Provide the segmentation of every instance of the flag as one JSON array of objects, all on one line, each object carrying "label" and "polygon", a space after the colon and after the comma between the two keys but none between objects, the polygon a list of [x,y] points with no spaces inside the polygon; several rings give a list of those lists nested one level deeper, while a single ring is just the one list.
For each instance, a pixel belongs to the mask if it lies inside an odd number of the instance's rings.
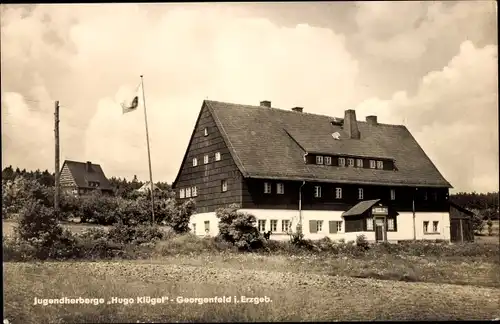
[{"label": "flag", "polygon": [[122,103],[121,102],[122,110],[123,114],[136,110],[139,105],[140,92],[139,94],[139,92],[141,84],[139,84],[136,88],[135,92],[131,97],[127,103],[127,101]]}]

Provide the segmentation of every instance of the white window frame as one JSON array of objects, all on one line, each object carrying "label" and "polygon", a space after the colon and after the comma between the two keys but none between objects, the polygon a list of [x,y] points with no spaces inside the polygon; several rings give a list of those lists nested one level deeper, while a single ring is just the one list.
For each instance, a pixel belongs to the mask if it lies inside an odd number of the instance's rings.
[{"label": "white window frame", "polygon": [[383,169],[383,161],[376,161],[377,165],[377,169]]},{"label": "white window frame", "polygon": [[208,155],[204,155],[204,164],[208,164],[209,162],[209,156]]},{"label": "white window frame", "polygon": [[323,220],[318,220],[317,223],[317,233],[319,233],[323,231]]},{"label": "white window frame", "polygon": [[192,189],[192,197],[197,197],[197,186],[193,186]]},{"label": "white window frame", "polygon": [[390,189],[390,196],[391,200],[396,200],[396,193],[395,189]]},{"label": "white window frame", "polygon": [[264,182],[264,193],[267,194],[271,194],[272,188],[271,183],[267,182]]},{"label": "white window frame", "polygon": [[205,233],[209,233],[210,229],[210,221],[204,221],[204,225]]},{"label": "white window frame", "polygon": [[321,198],[321,194],[322,194],[321,190],[321,186],[314,186],[314,197],[317,198]]},{"label": "white window frame", "polygon": [[221,191],[223,192],[227,192],[228,190],[228,185],[227,180],[221,180]]},{"label": "white window frame", "polygon": [[270,231],[273,232],[277,232],[278,224],[278,220],[274,219],[270,220]]},{"label": "white window frame", "polygon": [[193,168],[194,167],[196,167],[198,165],[197,160],[197,158],[193,158],[192,161]]},{"label": "white window frame", "polygon": [[363,159],[357,159],[356,161],[356,165],[357,167],[361,167],[362,169],[363,165]]},{"label": "white window frame", "polygon": [[191,187],[187,187],[189,188],[186,188],[186,198],[191,198]]},{"label": "white window frame", "polygon": [[181,188],[179,192],[179,196],[181,199],[185,198],[185,189],[183,188],[182,189]]},{"label": "white window frame", "polygon": [[208,136],[208,128],[204,128],[204,136]]},{"label": "white window frame", "polygon": [[423,221],[423,230],[424,234],[429,233],[429,221]]},{"label": "white window frame", "polygon": [[326,156],[325,158],[324,156],[324,164],[327,165],[331,165],[332,163],[332,158],[330,156]]},{"label": "white window frame", "polygon": [[290,220],[282,220],[282,232],[286,233],[287,232],[290,230]]},{"label": "white window frame", "polygon": [[374,229],[374,221],[373,217],[369,217],[371,218],[367,218],[367,231],[373,231]]},{"label": "white window frame", "polygon": [[339,158],[338,159],[338,165],[344,167],[346,162],[345,159],[346,158],[341,157]]},{"label": "white window frame", "polygon": [[221,159],[221,153],[220,152],[216,152],[215,155],[215,161],[220,161]]},{"label": "white window frame", "polygon": [[266,220],[259,219],[258,222],[258,228],[259,232],[264,232],[266,229]]},{"label": "white window frame", "polygon": [[433,225],[432,223],[433,229],[432,227],[433,233],[439,233],[439,221],[433,221]]},{"label": "white window frame", "polygon": [[395,220],[392,218],[388,218],[387,221],[387,230],[390,231],[394,231],[395,229]]},{"label": "white window frame", "polygon": [[352,158],[348,158],[347,161],[347,165],[350,167],[354,167],[354,159]]},{"label": "white window frame", "polygon": [[363,200],[364,198],[364,192],[363,188],[358,188],[358,200]]},{"label": "white window frame", "polygon": [[342,188],[336,188],[335,191],[335,198],[338,199],[342,199]]},{"label": "white window frame", "polygon": [[374,160],[370,160],[370,167],[371,169],[375,169],[376,167],[376,161]]},{"label": "white window frame", "polygon": [[341,232],[342,230],[342,221],[338,221],[336,222],[337,226],[336,224],[337,228],[337,232]]},{"label": "white window frame", "polygon": [[282,183],[277,183],[277,194],[284,194],[284,184]]},{"label": "white window frame", "polygon": [[316,164],[321,165],[323,164],[323,156],[316,156]]}]

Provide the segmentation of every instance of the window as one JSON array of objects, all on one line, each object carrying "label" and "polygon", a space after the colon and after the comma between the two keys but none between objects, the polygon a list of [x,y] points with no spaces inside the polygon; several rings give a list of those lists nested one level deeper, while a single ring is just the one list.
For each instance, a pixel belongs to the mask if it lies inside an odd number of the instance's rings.
[{"label": "window", "polygon": [[329,158],[328,156],[324,158],[325,165],[330,165],[332,164],[332,160],[330,156]]},{"label": "window", "polygon": [[350,158],[347,160],[348,164],[349,167],[353,167],[354,165],[354,159]]},{"label": "window", "polygon": [[367,231],[373,231],[374,227],[372,226],[374,225],[373,222],[373,218],[367,218],[367,223],[366,225]]},{"label": "window", "polygon": [[210,229],[210,223],[209,221],[205,221],[204,224],[206,234],[207,233],[209,233]]},{"label": "window", "polygon": [[209,162],[209,156],[208,155],[204,155],[204,164],[208,164]]},{"label": "window", "polygon": [[314,189],[314,197],[316,198],[320,198],[321,196],[321,187],[319,186],[315,186]]},{"label": "window", "polygon": [[266,220],[258,220],[258,229],[260,232],[264,232],[266,228]]},{"label": "window", "polygon": [[184,189],[180,189],[179,193],[179,197],[182,199],[183,198],[185,198],[185,190]]},{"label": "window", "polygon": [[192,164],[194,167],[198,165],[197,160],[197,158],[193,158],[192,163]]},{"label": "window", "polygon": [[357,166],[358,167],[362,168],[363,166],[363,160],[362,159],[358,159],[356,160]]},{"label": "window", "polygon": [[428,200],[428,195],[426,191],[424,191],[424,200]]},{"label": "window", "polygon": [[205,128],[204,131],[204,136],[208,136],[208,128]]},{"label": "window", "polygon": [[273,232],[276,232],[277,230],[277,226],[278,220],[270,220],[270,228],[271,226],[270,230]]},{"label": "window", "polygon": [[193,223],[192,226],[192,230],[195,235],[196,233],[196,223]]},{"label": "window", "polygon": [[319,221],[317,221],[317,232],[321,232],[322,230],[323,221],[321,220]]},{"label": "window", "polygon": [[342,226],[342,221],[338,221],[336,222],[337,224],[336,223],[337,228],[337,232],[341,232]]},{"label": "window", "polygon": [[370,168],[375,169],[376,167],[376,162],[374,160],[370,160]]},{"label": "window", "polygon": [[329,221],[329,232],[330,234],[334,234],[341,231],[342,226],[342,222],[340,221]]},{"label": "window", "polygon": [[220,161],[221,159],[221,153],[220,152],[216,152],[215,155],[215,159],[216,161]]},{"label": "window", "polygon": [[316,156],[316,164],[323,164],[323,156]]},{"label": "window", "polygon": [[290,229],[290,221],[288,220],[282,220],[282,232],[288,232]]},{"label": "window", "polygon": [[338,162],[339,166],[345,166],[345,158],[338,158]]},{"label": "window", "polygon": [[436,201],[438,200],[438,193],[437,192],[433,192],[433,200]]},{"label": "window", "polygon": [[433,231],[434,233],[438,233],[439,232],[438,230],[438,226],[439,222],[437,221],[433,221]]},{"label": "window", "polygon": [[394,196],[396,196],[395,189],[391,189],[390,192],[390,196],[391,200],[395,200],[396,197]]},{"label": "window", "polygon": [[424,221],[423,224],[423,229],[424,233],[428,233],[428,229],[429,223],[428,221]]},{"label": "window", "polygon": [[193,187],[192,188],[192,197],[197,197],[197,187],[195,186]]},{"label": "window", "polygon": [[393,231],[395,230],[395,226],[394,219],[390,218],[388,218],[387,221],[387,230],[389,231]]},{"label": "window", "polygon": [[186,198],[190,198],[191,196],[191,188],[186,188]]},{"label": "window", "polygon": [[377,169],[383,169],[383,161],[377,161]]},{"label": "window", "polygon": [[277,193],[280,194],[284,194],[284,184],[282,183],[277,183]]},{"label": "window", "polygon": [[271,184],[269,182],[265,182],[264,185],[264,193],[269,194],[271,193]]},{"label": "window", "polygon": [[221,183],[221,190],[222,192],[226,192],[228,189],[228,187],[227,180],[222,180]]},{"label": "window", "polygon": [[364,199],[364,195],[363,188],[358,188],[358,199],[360,200]]},{"label": "window", "polygon": [[335,192],[336,199],[341,199],[342,197],[342,188],[337,188],[336,187]]}]

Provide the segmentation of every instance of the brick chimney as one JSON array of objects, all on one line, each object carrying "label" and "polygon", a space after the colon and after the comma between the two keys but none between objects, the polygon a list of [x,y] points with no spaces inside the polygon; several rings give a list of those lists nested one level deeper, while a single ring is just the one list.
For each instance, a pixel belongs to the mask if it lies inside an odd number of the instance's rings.
[{"label": "brick chimney", "polygon": [[366,116],[366,122],[371,125],[376,125],[378,124],[377,117],[377,116],[372,115],[370,116]]},{"label": "brick chimney", "polygon": [[86,164],[86,172],[91,172],[92,170],[92,163],[89,161],[87,161]]},{"label": "brick chimney", "polygon": [[266,107],[271,108],[271,101],[261,101],[260,104],[261,107]]},{"label": "brick chimney", "polygon": [[293,110],[292,111],[298,112],[301,113],[303,112],[303,107],[295,107],[291,109]]},{"label": "brick chimney", "polygon": [[350,109],[345,111],[345,116],[343,124],[343,128],[349,138],[354,139],[360,139],[360,134],[359,129],[357,123],[355,110]]}]

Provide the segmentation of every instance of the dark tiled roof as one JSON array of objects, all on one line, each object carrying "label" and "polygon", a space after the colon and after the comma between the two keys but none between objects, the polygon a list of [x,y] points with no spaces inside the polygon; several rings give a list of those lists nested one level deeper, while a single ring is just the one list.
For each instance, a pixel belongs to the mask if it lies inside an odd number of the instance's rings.
[{"label": "dark tiled roof", "polygon": [[[360,139],[347,139],[341,126],[331,125],[334,117],[265,107],[243,105],[205,100],[204,104],[211,112],[238,167],[245,177],[330,182],[390,185],[403,185],[445,187],[452,187],[443,177],[419,145],[405,126],[382,124],[373,125],[358,120]],[[377,158],[394,160],[397,171],[316,165],[304,163],[304,153],[316,153]],[[336,140],[331,136],[335,131],[340,133],[340,140]]]},{"label": "dark tiled roof", "polygon": [[99,184],[99,189],[104,190],[112,190],[112,188],[109,181],[106,177],[100,165],[98,164],[91,164],[91,170],[89,173],[87,170],[87,163],[65,160],[63,164],[67,166],[73,176],[76,183],[79,188],[90,188],[95,189],[95,187],[90,187],[88,183],[90,181],[98,181],[100,185]]},{"label": "dark tiled roof", "polygon": [[380,199],[375,199],[377,200],[372,200],[362,201],[357,204],[341,215],[343,216],[355,216],[360,215],[362,214],[380,201]]}]

